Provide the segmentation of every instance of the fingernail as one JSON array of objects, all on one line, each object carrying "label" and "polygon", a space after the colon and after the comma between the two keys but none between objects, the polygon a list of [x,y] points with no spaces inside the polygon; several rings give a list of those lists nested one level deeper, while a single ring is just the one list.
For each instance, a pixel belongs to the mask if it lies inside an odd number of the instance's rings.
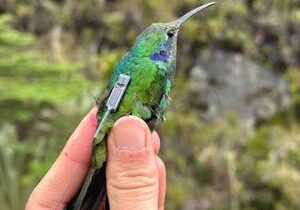
[{"label": "fingernail", "polygon": [[144,148],[146,145],[146,128],[143,122],[139,119],[135,117],[129,116],[131,117],[125,117],[119,120],[116,124],[113,130],[114,139],[116,144],[117,148],[121,150],[138,150]]},{"label": "fingernail", "polygon": [[93,107],[89,114],[89,120],[92,126],[95,127],[96,127],[98,122],[97,121],[97,115],[98,109],[97,107]]}]

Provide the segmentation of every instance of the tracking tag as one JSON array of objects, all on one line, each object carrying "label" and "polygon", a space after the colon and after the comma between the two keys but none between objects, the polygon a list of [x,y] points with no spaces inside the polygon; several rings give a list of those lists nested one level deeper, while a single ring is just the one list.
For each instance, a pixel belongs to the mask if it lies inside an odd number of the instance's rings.
[{"label": "tracking tag", "polygon": [[124,74],[120,74],[120,75],[107,101],[106,105],[107,109],[111,112],[115,112],[118,108],[122,98],[127,88],[131,78],[128,75]]}]

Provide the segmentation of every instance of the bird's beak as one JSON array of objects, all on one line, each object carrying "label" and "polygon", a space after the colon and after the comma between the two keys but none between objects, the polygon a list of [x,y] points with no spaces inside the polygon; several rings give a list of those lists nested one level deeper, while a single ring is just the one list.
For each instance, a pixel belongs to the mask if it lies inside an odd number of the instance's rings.
[{"label": "bird's beak", "polygon": [[217,2],[212,2],[205,4],[194,9],[183,16],[172,22],[171,23],[171,24],[177,26],[175,27],[179,28],[181,24],[188,20],[188,19],[197,13],[215,4]]}]

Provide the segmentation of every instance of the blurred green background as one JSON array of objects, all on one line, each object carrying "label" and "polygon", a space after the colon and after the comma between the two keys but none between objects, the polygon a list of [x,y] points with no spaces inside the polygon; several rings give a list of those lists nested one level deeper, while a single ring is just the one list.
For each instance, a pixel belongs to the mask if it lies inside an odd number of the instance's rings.
[{"label": "blurred green background", "polygon": [[[166,121],[158,128],[162,141],[161,156],[166,164],[168,185],[166,203],[166,209],[205,210],[300,210],[300,6],[300,0],[246,0],[242,1],[220,0],[217,5],[192,18],[181,30],[178,43],[178,65],[171,105],[166,115]],[[208,1],[196,0],[149,0],[145,1],[131,0],[88,0],[84,1],[62,0],[0,0],[0,210],[22,210],[31,190],[52,164],[70,134],[84,115],[95,103],[95,98],[100,95],[114,67],[120,58],[130,47],[139,33],[152,22],[165,22],[173,20],[191,9]],[[270,77],[286,84],[285,91],[268,100],[259,111],[252,112],[243,118],[245,104],[240,111],[234,108],[228,111],[225,104],[222,111],[218,111],[223,100],[211,102],[210,98],[218,84],[213,78],[206,80],[208,92],[201,93],[201,78],[197,80],[197,65],[206,67],[201,60],[208,53],[218,52],[216,58],[226,54],[224,62],[234,57],[241,63],[251,60],[256,65],[239,69],[254,72],[253,68],[259,66],[259,72],[265,72],[267,78],[257,83],[250,83],[249,88],[261,86],[257,91],[247,95],[249,100],[260,98],[263,91],[276,92],[280,83],[264,84]],[[223,65],[230,70],[238,67],[233,61]],[[235,106],[241,99],[233,98],[229,106]],[[278,99],[287,98],[285,105],[279,106]],[[222,74],[222,64],[216,75],[225,78]],[[215,116],[209,115],[215,106]],[[234,81],[245,81],[237,77]]]}]

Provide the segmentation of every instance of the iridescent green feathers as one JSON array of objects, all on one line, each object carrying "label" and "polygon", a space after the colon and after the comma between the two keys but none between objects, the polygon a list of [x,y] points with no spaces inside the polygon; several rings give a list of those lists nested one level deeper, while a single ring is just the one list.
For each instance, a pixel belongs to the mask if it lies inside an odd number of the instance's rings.
[{"label": "iridescent green feathers", "polygon": [[105,103],[120,74],[127,74],[131,77],[131,81],[117,112],[110,114],[99,134],[94,141],[93,167],[100,167],[105,159],[105,145],[104,140],[106,135],[116,120],[125,115],[134,115],[145,120],[152,130],[160,121],[162,121],[164,112],[168,105],[168,95],[170,91],[171,81],[174,70],[175,72],[176,52],[176,36],[168,37],[168,31],[171,28],[165,24],[153,24],[144,31],[137,39],[131,50],[123,57],[115,69],[108,86],[105,92],[99,102],[99,108],[98,119],[100,120],[106,111]]}]

